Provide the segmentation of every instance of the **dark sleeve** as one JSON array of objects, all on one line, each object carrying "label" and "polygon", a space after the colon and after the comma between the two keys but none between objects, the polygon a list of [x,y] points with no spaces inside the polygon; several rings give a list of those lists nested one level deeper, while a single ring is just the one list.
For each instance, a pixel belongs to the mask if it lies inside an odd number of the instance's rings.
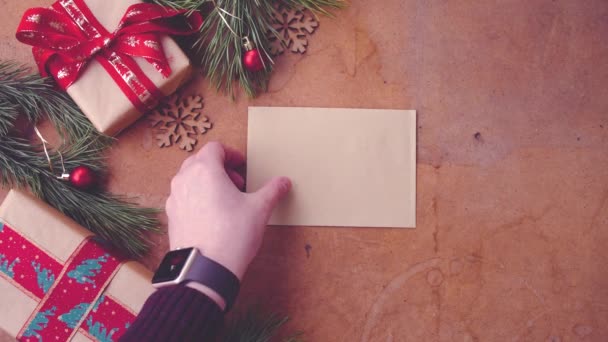
[{"label": "dark sleeve", "polygon": [[120,342],[143,341],[213,341],[223,324],[224,314],[217,304],[207,296],[196,290],[182,285],[159,289],[149,297],[135,321],[121,338]]}]

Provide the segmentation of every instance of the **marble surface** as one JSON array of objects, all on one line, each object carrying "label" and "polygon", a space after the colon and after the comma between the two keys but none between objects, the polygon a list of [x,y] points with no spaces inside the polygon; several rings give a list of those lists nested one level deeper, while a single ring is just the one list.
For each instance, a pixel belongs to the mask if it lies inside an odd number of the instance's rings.
[{"label": "marble surface", "polygon": [[[303,331],[308,341],[604,341],[608,339],[608,253],[608,126],[608,2],[600,0],[578,1],[436,1],[390,0],[379,2],[354,1],[334,19],[321,18],[321,26],[311,39],[308,54],[280,57],[268,93],[252,101],[241,96],[235,102],[214,92],[202,78],[195,81],[188,89],[205,97],[205,112],[216,124],[202,142],[213,139],[246,151],[247,105],[390,108],[418,109],[417,230],[289,227],[269,229],[259,256],[249,270],[239,301],[240,307],[256,302],[293,317],[285,331]],[[162,206],[168,194],[171,177],[188,154],[175,149],[157,149],[147,122],[140,122],[124,132],[109,154],[112,176],[110,187],[113,192],[137,196],[143,205]],[[18,2],[3,0],[0,15],[0,55],[32,65],[29,49],[12,38],[21,14],[26,8],[51,2],[28,0]],[[153,269],[168,245],[164,236],[157,237],[158,245],[144,263]]]}]

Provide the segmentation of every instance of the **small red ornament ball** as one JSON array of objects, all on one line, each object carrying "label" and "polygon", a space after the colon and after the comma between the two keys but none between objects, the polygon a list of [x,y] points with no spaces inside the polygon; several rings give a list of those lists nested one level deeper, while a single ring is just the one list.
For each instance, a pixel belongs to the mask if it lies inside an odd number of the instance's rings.
[{"label": "small red ornament ball", "polygon": [[93,170],[86,166],[78,166],[70,172],[69,181],[73,186],[83,190],[87,190],[91,188],[95,185],[96,181],[96,176]]},{"label": "small red ornament ball", "polygon": [[264,65],[262,61],[262,56],[257,48],[253,48],[253,49],[246,51],[243,56],[243,63],[246,69],[253,72],[256,72],[264,69]]}]

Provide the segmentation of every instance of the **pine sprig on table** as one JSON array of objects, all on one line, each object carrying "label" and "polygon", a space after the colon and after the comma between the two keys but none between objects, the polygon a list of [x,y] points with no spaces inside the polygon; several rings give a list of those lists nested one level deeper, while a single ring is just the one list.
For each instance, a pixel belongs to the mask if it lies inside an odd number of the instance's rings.
[{"label": "pine sprig on table", "polygon": [[[45,113],[63,136],[65,143],[60,147],[67,170],[83,164],[102,174],[106,168],[103,152],[112,142],[111,138],[99,134],[68,96],[55,89],[52,80],[31,74],[24,68],[10,62],[0,62],[0,187],[29,188],[33,194],[44,200],[66,215],[131,256],[141,256],[149,249],[149,243],[146,239],[145,232],[157,232],[159,226],[154,209],[141,208],[119,197],[103,192],[87,192],[81,191],[56,178],[57,174],[51,172],[48,161],[38,145],[34,145],[28,140],[14,136],[13,127],[16,117],[23,113],[34,125]],[[53,169],[57,172],[62,171],[59,153],[51,153]]]},{"label": "pine sprig on table", "polygon": [[[201,29],[200,35],[194,44],[195,58],[200,59],[200,63],[205,69],[206,75],[216,87],[217,91],[223,89],[229,94],[233,95],[233,80],[238,80],[241,86],[248,96],[254,97],[258,91],[266,91],[268,81],[272,66],[269,60],[265,60],[265,69],[257,72],[252,72],[245,69],[241,57],[244,52],[242,37],[247,36],[260,51],[262,57],[269,58],[265,53],[269,44],[265,29],[272,23],[266,19],[271,18],[273,8],[271,3],[263,0],[258,7],[252,0],[228,0],[222,2],[222,9],[234,15],[231,16],[224,14],[222,20],[220,7],[213,6]],[[230,31],[230,27],[236,34]]]},{"label": "pine sprig on table", "polygon": [[[236,314],[226,325],[224,329],[224,333],[221,339],[222,342],[267,342],[275,339],[276,335],[281,328],[289,321],[289,317],[279,315],[275,313],[266,313],[257,306],[253,306],[244,312]],[[282,342],[301,342],[300,333],[283,339]]]},{"label": "pine sprig on table", "polygon": [[[34,195],[43,199],[61,212],[70,217],[102,238],[132,256],[140,256],[147,251],[149,245],[143,233],[147,231],[157,231],[158,223],[155,217],[156,211],[152,209],[141,208],[127,203],[120,198],[107,193],[92,193],[79,190],[60,180],[49,170],[46,158],[32,146],[28,140],[0,135],[0,181],[2,185],[17,188],[29,188]],[[101,149],[91,148],[90,144],[85,144],[79,142],[63,152],[67,168],[79,165],[85,165],[95,168],[99,167]],[[54,154],[55,169],[60,168],[58,156]]]},{"label": "pine sprig on table", "polygon": [[[203,13],[204,21],[197,38],[192,47],[193,57],[193,63],[203,68],[204,72],[218,90],[234,96],[234,80],[239,81],[242,88],[248,96],[254,97],[261,91],[266,91],[272,67],[271,57],[268,53],[270,42],[267,35],[268,30],[278,38],[278,33],[272,28],[274,7],[275,1],[261,0],[153,0],[154,2],[177,9],[185,9],[190,11],[199,10]],[[277,2],[289,8],[302,8],[325,15],[332,15],[327,9],[337,9],[346,6],[344,0],[278,0]],[[242,37],[248,36],[265,58],[265,69],[257,72],[249,72],[243,65],[241,56],[244,52]]]},{"label": "pine sprig on table", "polygon": [[95,130],[90,122],[82,113],[65,92],[58,91],[53,81],[31,73],[29,69],[9,61],[0,61],[0,134],[5,135],[19,113],[25,115],[29,122],[35,122],[40,119],[43,114],[47,115],[64,139],[68,142],[73,142],[84,138],[91,139],[101,146],[110,146],[112,138],[102,135]]}]

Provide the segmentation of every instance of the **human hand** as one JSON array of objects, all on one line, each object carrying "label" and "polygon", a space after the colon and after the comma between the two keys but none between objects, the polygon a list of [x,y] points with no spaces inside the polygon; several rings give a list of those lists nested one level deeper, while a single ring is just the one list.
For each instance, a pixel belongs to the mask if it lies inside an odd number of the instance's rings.
[{"label": "human hand", "polygon": [[280,199],[290,191],[291,183],[288,178],[278,177],[271,180],[257,192],[249,194],[242,192],[245,184],[244,179],[236,170],[245,163],[243,157],[240,153],[227,148],[216,142],[209,142],[197,154],[184,161],[181,168],[171,183],[171,194],[166,203],[170,248],[197,247],[202,254],[229,269],[241,280],[248,266],[259,250],[267,223],[274,208]]}]

